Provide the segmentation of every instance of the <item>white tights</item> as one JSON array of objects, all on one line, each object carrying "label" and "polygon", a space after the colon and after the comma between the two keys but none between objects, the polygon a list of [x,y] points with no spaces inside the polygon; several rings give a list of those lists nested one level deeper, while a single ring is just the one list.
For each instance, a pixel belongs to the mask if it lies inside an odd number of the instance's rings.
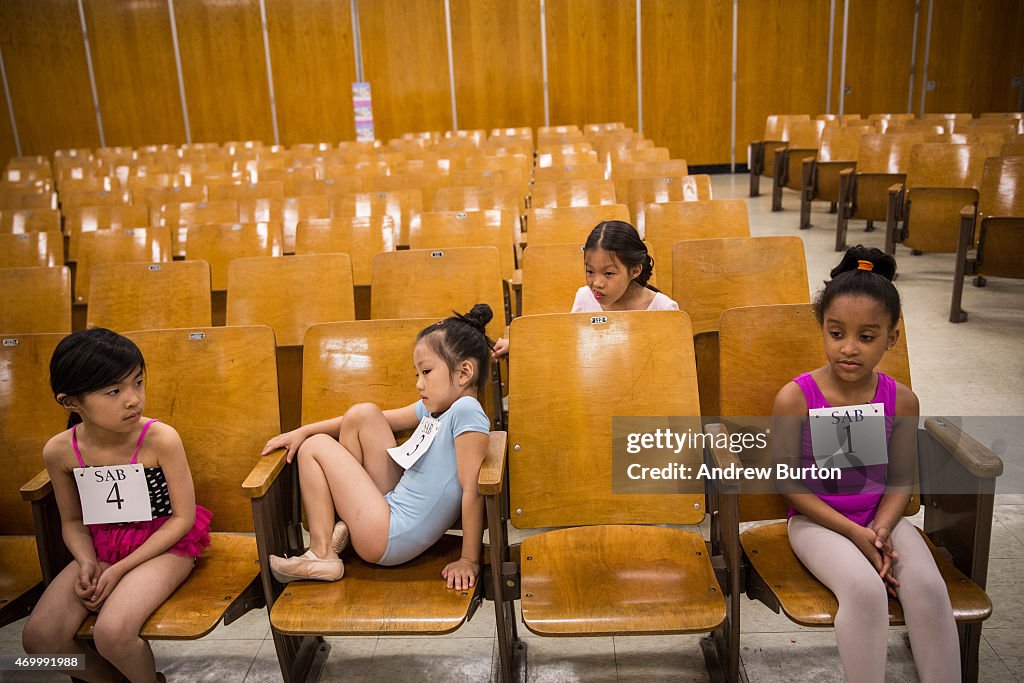
[{"label": "white tights", "polygon": [[[884,682],[889,626],[887,595],[885,587],[876,570],[854,543],[844,536],[819,525],[801,514],[789,519],[788,534],[794,552],[806,567],[837,596],[839,607],[835,621],[835,630],[839,653],[847,679],[852,683]],[[913,658],[922,683],[959,681],[960,663],[958,635],[947,590],[929,550],[917,529],[902,518],[890,535],[898,556],[893,565],[893,575],[901,582],[897,593],[904,612]]]}]

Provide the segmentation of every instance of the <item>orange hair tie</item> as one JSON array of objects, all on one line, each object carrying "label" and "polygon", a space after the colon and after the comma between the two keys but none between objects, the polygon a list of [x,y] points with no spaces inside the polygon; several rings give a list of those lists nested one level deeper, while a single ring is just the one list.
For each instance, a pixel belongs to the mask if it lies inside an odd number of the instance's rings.
[{"label": "orange hair tie", "polygon": [[857,269],[866,271],[870,272],[873,271],[873,262],[866,260],[858,260],[858,265]]}]

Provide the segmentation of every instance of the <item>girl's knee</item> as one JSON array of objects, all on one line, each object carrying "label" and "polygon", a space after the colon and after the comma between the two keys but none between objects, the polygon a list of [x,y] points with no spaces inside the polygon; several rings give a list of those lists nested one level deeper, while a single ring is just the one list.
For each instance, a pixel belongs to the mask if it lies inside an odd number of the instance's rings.
[{"label": "girl's knee", "polygon": [[22,637],[22,643],[24,650],[27,654],[53,654],[66,651],[65,635],[56,623],[49,623],[44,619],[34,619],[30,617],[23,630]]},{"label": "girl's knee", "polygon": [[94,644],[101,656],[108,660],[115,660],[125,649],[140,638],[137,629],[129,628],[123,620],[104,615],[100,615],[96,622],[93,631]]},{"label": "girl's knee", "polygon": [[316,453],[333,444],[336,446],[338,442],[327,434],[315,434],[302,442],[297,453],[300,462],[311,457]]},{"label": "girl's knee", "polygon": [[872,571],[849,577],[843,583],[839,597],[841,603],[861,609],[876,612],[882,611],[888,614],[888,595],[883,581],[880,576]]},{"label": "girl's knee", "polygon": [[342,430],[350,430],[363,424],[369,419],[383,417],[383,410],[375,404],[371,403],[360,403],[352,406],[344,413],[342,424]]}]

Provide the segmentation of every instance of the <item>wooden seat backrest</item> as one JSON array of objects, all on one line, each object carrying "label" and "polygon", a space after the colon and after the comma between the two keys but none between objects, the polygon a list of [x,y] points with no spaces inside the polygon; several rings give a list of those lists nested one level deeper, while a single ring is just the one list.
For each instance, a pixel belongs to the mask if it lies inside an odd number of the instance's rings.
[{"label": "wooden seat backrest", "polygon": [[583,256],[583,242],[531,245],[524,250],[522,261],[522,315],[530,315],[567,312],[571,310],[576,291],[586,283]]},{"label": "wooden seat backrest", "polygon": [[597,224],[603,221],[616,220],[630,222],[629,209],[623,204],[608,204],[607,205],[541,208],[531,208],[526,211],[527,243],[531,245],[558,244],[572,242],[582,243]]},{"label": "wooden seat backrest", "polygon": [[436,211],[474,211],[492,209],[497,209],[518,212],[522,210],[524,203],[525,189],[524,185],[510,184],[490,185],[440,187],[436,192],[432,208]]},{"label": "wooden seat backrest", "polygon": [[394,222],[388,214],[362,217],[341,217],[301,221],[297,226],[295,255],[322,253],[344,253],[350,255],[354,286],[369,286],[371,281],[372,259],[378,253],[396,250]]},{"label": "wooden seat backrest", "polygon": [[157,263],[107,263],[94,266],[90,284],[87,327],[104,327],[117,331],[211,326],[210,266],[203,260]]},{"label": "wooden seat backrest", "polygon": [[[768,417],[772,415],[775,395],[785,384],[801,374],[822,366],[825,362],[821,325],[817,322],[811,303],[761,306],[729,309],[722,313],[719,325],[720,375],[720,409],[723,417]],[[779,495],[741,495],[740,514],[741,521],[785,518],[787,507]],[[910,370],[905,328],[901,319],[899,326],[901,331],[896,346],[884,355],[877,369],[910,387]]]},{"label": "wooden seat backrest", "polygon": [[605,166],[596,162],[576,163],[572,160],[564,160],[558,164],[536,168],[534,172],[534,182],[554,182],[568,180],[577,180],[594,179],[601,180],[605,179]]},{"label": "wooden seat backrest", "polygon": [[882,134],[868,134],[863,136],[860,143],[856,173],[860,174],[864,173],[895,174],[906,173],[909,166],[910,153],[914,145],[923,142],[923,134],[915,133],[895,136]]},{"label": "wooden seat backrest", "polygon": [[50,438],[67,428],[68,414],[56,401],[50,388],[49,366],[52,353],[65,334],[14,334],[2,333],[0,347],[0,451],[3,455],[4,485],[0,489],[0,535],[28,535],[34,532],[32,509],[21,499],[18,488],[44,469],[42,455],[43,447]]},{"label": "wooden seat backrest", "polygon": [[665,147],[652,147],[650,148],[629,148],[621,150],[617,156],[617,160],[613,165],[613,169],[620,164],[632,162],[643,163],[670,161],[671,157],[669,148]]},{"label": "wooden seat backrest", "polygon": [[280,430],[274,339],[270,328],[258,326],[139,331],[127,334],[139,347],[146,361],[148,385],[146,415],[163,421],[176,429],[181,436],[191,471],[197,502],[213,512],[212,527],[213,531],[253,533],[251,502],[241,494],[241,485],[260,458],[260,453],[267,440]]},{"label": "wooden seat backrest", "polygon": [[810,302],[803,241],[797,236],[766,236],[682,241],[672,247],[672,294],[681,309],[690,314],[694,334],[717,330],[721,313],[730,308],[768,304],[805,303]]},{"label": "wooden seat backrest", "polygon": [[672,245],[683,240],[699,240],[720,237],[750,237],[750,214],[746,202],[741,199],[705,199],[692,202],[666,202],[649,207],[645,212],[644,225],[645,229],[644,240],[650,247],[651,255],[654,259],[654,270],[658,275],[659,289],[672,297]]},{"label": "wooden seat backrest", "polygon": [[921,143],[912,148],[906,183],[908,190],[917,187],[956,188],[979,188],[987,154],[983,144],[965,144]]},{"label": "wooden seat backrest", "polygon": [[282,256],[283,250],[281,227],[279,223],[229,223],[225,224],[206,224],[190,226],[185,252],[185,259],[206,261],[210,265],[211,291],[222,291],[227,289],[228,271],[229,263],[238,258],[265,256]]},{"label": "wooden seat backrest", "polygon": [[982,178],[978,211],[980,218],[990,216],[1024,216],[1024,156],[1011,156],[1009,157],[993,157],[985,160]]},{"label": "wooden seat backrest", "polygon": [[151,208],[151,221],[153,217],[153,209],[159,210],[163,205],[170,204],[193,203],[203,202],[207,200],[208,196],[206,185],[193,185],[181,187],[153,188],[146,189],[135,201],[136,204],[144,204]]},{"label": "wooden seat backrest", "polygon": [[229,263],[226,320],[228,325],[267,325],[274,330],[278,346],[300,346],[307,329],[317,323],[350,320],[355,319],[351,261],[348,255],[343,253],[298,255],[287,257],[258,257],[238,259]]},{"label": "wooden seat backrest", "polygon": [[74,286],[75,301],[80,303],[88,300],[91,269],[95,266],[108,263],[148,262],[153,263],[169,262],[171,258],[171,236],[167,227],[150,227],[148,228],[109,229],[82,233],[79,238],[76,257],[77,261]]},{"label": "wooden seat backrest", "polygon": [[64,232],[70,234],[75,231],[79,232],[98,229],[115,228],[148,227],[150,215],[147,207],[141,204],[126,206],[86,206],[69,208],[64,211]]},{"label": "wooden seat backrest", "polygon": [[824,120],[812,120],[808,121],[792,121],[789,127],[789,147],[795,149],[818,149],[823,132],[826,128],[828,122]]},{"label": "wooden seat backrest", "polygon": [[823,131],[818,156],[818,161],[857,161],[861,140],[866,130],[860,126],[844,127],[833,127],[827,128]]},{"label": "wooden seat backrest", "polygon": [[354,404],[369,402],[386,409],[402,407],[416,401],[417,395],[412,356],[417,334],[423,329],[436,322],[435,318],[397,319],[324,323],[310,327],[305,337],[303,355],[302,423],[306,424],[338,416]]},{"label": "wooden seat backrest", "polygon": [[383,214],[391,216],[394,222],[396,246],[408,246],[408,232],[410,222],[413,216],[423,212],[423,202],[420,190],[397,190],[385,192],[367,192],[331,197],[331,217],[369,216]]},{"label": "wooden seat backrest", "polygon": [[55,209],[43,209],[0,209],[0,234],[22,234],[28,232],[46,231],[61,232],[61,213]]},{"label": "wooden seat backrest", "polygon": [[512,278],[515,267],[515,256],[513,248],[517,216],[514,212],[498,210],[464,212],[424,212],[413,223],[410,238],[410,249],[445,249],[458,247],[492,246],[499,250],[502,278],[508,280]]},{"label": "wooden seat backrest", "polygon": [[689,175],[689,168],[685,159],[669,159],[660,161],[619,161],[612,164],[612,179],[615,185],[616,195],[623,203],[628,198],[628,182],[634,178],[648,178],[681,177]]},{"label": "wooden seat backrest", "polygon": [[371,319],[406,318],[434,318],[435,321],[450,316],[452,312],[465,313],[478,303],[487,303],[491,308],[494,316],[487,328],[487,334],[493,340],[503,335],[506,321],[499,251],[493,247],[458,247],[436,250],[420,249],[382,253],[373,258],[371,294]]},{"label": "wooden seat backrest", "polygon": [[640,233],[641,237],[645,236],[645,219],[646,207],[650,204],[678,201],[712,200],[710,175],[687,175],[687,176],[641,177],[630,179],[627,184],[627,201],[635,226]]},{"label": "wooden seat backrest", "polygon": [[254,183],[222,183],[210,184],[208,188],[209,201],[228,200],[240,201],[263,198],[284,198],[284,184],[280,181],[267,181]]},{"label": "wooden seat backrest", "polygon": [[590,179],[547,182],[534,184],[531,194],[533,207],[544,208],[606,204],[616,204],[614,184],[609,180]]},{"label": "wooden seat backrest", "polygon": [[[596,151],[590,149],[583,151],[538,151],[535,162],[535,173],[543,168],[571,166],[578,166],[598,164],[599,160]],[[549,146],[549,149],[560,149],[572,146]],[[589,148],[590,143],[578,143],[584,144]]]},{"label": "wooden seat backrest", "polygon": [[76,207],[91,206],[114,206],[131,204],[131,195],[129,191],[120,189],[111,191],[103,190],[61,191],[57,194],[63,211]]},{"label": "wooden seat backrest", "polygon": [[789,141],[790,127],[794,122],[801,121],[810,121],[810,115],[806,114],[800,114],[796,115],[769,115],[766,120],[764,135],[764,140],[769,141]]},{"label": "wooden seat backrest", "polygon": [[466,160],[466,168],[470,170],[492,170],[521,169],[529,175],[533,162],[532,156],[528,156],[523,154],[512,154],[510,155],[496,155],[492,156],[484,155],[470,158]]},{"label": "wooden seat backrest", "polygon": [[357,176],[340,176],[338,177],[327,177],[320,179],[296,179],[290,182],[290,194],[297,196],[332,196],[363,192],[363,183],[361,178]]},{"label": "wooden seat backrest", "polygon": [[[693,524],[704,518],[704,490],[667,495],[614,493],[613,474],[611,451],[613,416],[680,416],[678,425],[698,429],[700,414],[689,316],[680,311],[616,311],[599,314],[569,313],[518,317],[511,323],[510,342],[514,350],[510,365],[509,424],[509,474],[511,521],[518,528],[603,524],[655,523]],[[683,450],[674,460],[700,466],[700,453]]]},{"label": "wooden seat backrest", "polygon": [[17,234],[0,233],[0,268],[31,267],[50,267],[64,264],[63,243],[63,238],[59,232],[42,231]]},{"label": "wooden seat backrest", "polygon": [[50,267],[0,268],[0,290],[3,294],[0,298],[0,334],[53,333],[70,333],[72,328],[71,315],[71,278],[69,269],[64,265]]},{"label": "wooden seat backrest", "polygon": [[297,224],[301,221],[316,219],[326,219],[331,217],[330,201],[325,194],[315,195],[287,196],[283,199],[282,210],[282,221],[283,245],[285,253],[294,253],[295,249],[296,230]]}]

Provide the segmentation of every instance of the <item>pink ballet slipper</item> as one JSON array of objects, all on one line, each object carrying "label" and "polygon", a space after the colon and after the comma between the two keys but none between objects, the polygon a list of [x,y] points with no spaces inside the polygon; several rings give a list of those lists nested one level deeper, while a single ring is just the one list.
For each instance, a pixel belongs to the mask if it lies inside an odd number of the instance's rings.
[{"label": "pink ballet slipper", "polygon": [[347,525],[344,521],[340,520],[335,524],[332,535],[331,546],[334,552],[339,554],[348,546],[350,535],[349,530]]},{"label": "pink ballet slipper", "polygon": [[270,555],[269,562],[271,571],[276,580],[283,583],[299,580],[337,581],[344,576],[344,565],[342,559],[319,559],[311,551],[302,556],[286,558],[274,555]]}]

